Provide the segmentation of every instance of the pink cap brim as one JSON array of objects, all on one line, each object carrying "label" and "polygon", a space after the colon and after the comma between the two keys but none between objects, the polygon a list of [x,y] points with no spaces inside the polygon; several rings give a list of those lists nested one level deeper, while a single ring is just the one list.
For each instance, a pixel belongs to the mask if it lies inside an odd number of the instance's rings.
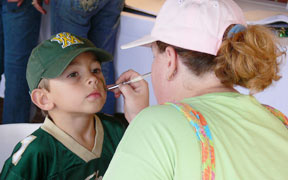
[{"label": "pink cap brim", "polygon": [[148,46],[152,43],[158,40],[157,38],[151,36],[151,35],[147,35],[135,41],[125,44],[121,46],[121,49],[127,49],[139,46]]}]

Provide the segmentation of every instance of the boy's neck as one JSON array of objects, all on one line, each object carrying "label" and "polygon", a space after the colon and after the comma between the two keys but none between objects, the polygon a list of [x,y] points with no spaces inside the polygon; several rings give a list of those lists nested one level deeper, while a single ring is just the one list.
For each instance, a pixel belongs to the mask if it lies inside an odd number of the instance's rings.
[{"label": "boy's neck", "polygon": [[84,115],[75,115],[67,114],[61,113],[63,114],[49,114],[52,119],[55,125],[68,134],[80,144],[86,148],[91,151],[92,150],[94,146],[95,134],[96,134],[95,125],[94,114]]}]

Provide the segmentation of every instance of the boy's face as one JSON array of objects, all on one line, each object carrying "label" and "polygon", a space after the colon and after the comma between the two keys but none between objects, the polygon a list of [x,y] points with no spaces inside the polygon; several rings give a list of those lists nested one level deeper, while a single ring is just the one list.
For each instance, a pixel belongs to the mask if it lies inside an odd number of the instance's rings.
[{"label": "boy's face", "polygon": [[49,80],[49,91],[50,97],[54,103],[56,108],[61,112],[74,113],[79,113],[90,114],[98,112],[101,110],[106,100],[106,86],[104,77],[101,70],[101,65],[97,60],[95,55],[91,52],[84,52],[79,55],[74,59],[60,76],[54,79]]}]

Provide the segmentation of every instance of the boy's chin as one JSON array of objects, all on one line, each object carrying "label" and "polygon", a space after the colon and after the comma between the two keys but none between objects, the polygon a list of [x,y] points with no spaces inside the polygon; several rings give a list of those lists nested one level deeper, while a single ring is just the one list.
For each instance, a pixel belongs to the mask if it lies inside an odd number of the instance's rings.
[{"label": "boy's chin", "polygon": [[94,114],[99,113],[102,109],[104,105],[104,103],[102,106],[94,109]]}]

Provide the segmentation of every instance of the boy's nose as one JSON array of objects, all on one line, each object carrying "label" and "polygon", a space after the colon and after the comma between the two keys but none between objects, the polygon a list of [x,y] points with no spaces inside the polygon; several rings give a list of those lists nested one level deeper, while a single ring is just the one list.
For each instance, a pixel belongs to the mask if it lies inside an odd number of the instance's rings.
[{"label": "boy's nose", "polygon": [[88,85],[96,85],[98,82],[98,78],[94,75],[90,75],[90,77],[88,79]]}]

